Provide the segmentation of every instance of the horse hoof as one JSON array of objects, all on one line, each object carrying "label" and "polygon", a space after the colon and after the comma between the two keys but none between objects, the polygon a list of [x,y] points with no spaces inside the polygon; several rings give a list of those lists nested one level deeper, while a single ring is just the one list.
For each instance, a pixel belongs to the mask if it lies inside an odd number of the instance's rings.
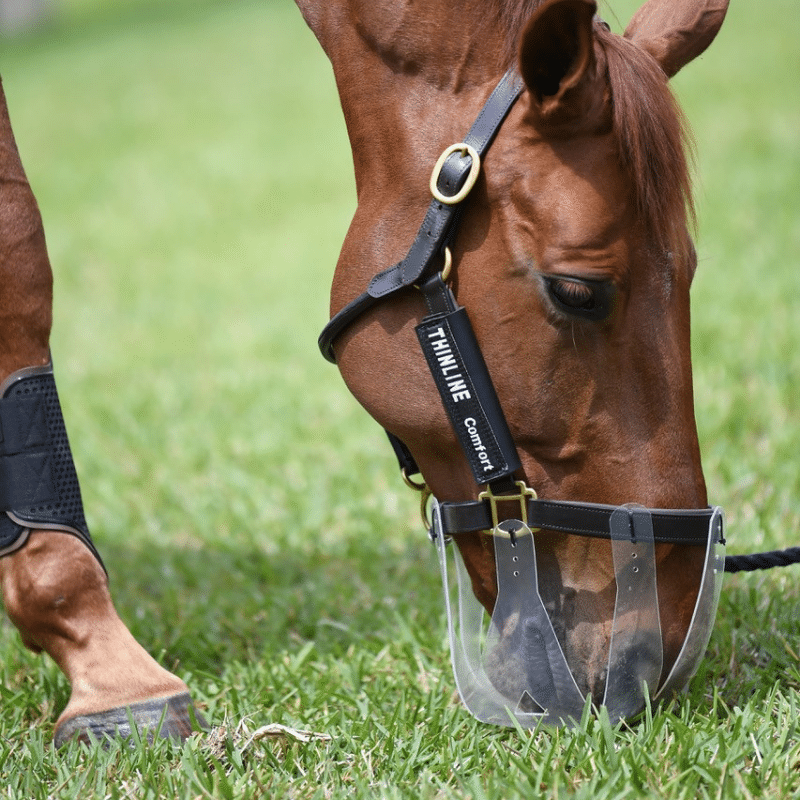
[{"label": "horse hoof", "polygon": [[151,743],[157,738],[172,739],[176,741],[184,741],[195,731],[209,728],[208,724],[200,712],[194,707],[189,693],[184,692],[170,697],[145,701],[96,713],[69,718],[60,724],[55,731],[54,742],[56,748],[74,740],[92,745],[113,739],[128,739],[132,734],[132,722],[142,737]]}]

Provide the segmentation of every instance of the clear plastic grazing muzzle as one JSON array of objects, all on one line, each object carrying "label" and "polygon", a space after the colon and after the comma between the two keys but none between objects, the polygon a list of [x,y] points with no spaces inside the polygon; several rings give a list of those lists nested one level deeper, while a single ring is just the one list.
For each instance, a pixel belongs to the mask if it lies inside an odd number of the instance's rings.
[{"label": "clear plastic grazing muzzle", "polygon": [[[579,722],[588,701],[578,687],[540,595],[534,535],[522,521],[510,520],[500,523],[493,534],[499,594],[491,618],[475,598],[469,577],[457,548],[446,545],[438,502],[433,502],[432,528],[441,566],[453,667],[459,693],[468,710],[481,721],[500,725],[533,727],[542,722],[566,726]],[[724,569],[724,516],[721,508],[714,509],[710,520],[704,567],[693,616],[679,655],[665,680],[659,685],[663,659],[652,520],[648,509],[626,505],[612,512],[609,525],[617,590],[603,701],[612,722],[638,714],[645,706],[645,692],[652,699],[667,697],[682,689],[695,672],[707,646],[716,612]]]}]

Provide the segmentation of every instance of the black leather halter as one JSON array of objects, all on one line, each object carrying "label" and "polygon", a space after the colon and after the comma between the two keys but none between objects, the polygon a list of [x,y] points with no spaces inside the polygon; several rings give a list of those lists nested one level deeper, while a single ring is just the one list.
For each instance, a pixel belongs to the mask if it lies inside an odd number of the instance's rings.
[{"label": "black leather halter", "polygon": [[[576,502],[538,500],[535,492],[513,477],[521,467],[509,428],[464,308],[459,306],[439,270],[449,259],[448,245],[457,231],[462,205],[476,179],[481,160],[525,85],[513,69],[504,76],[483,107],[463,142],[446,148],[431,179],[432,199],[417,235],[404,259],[373,278],[366,291],[339,311],[326,326],[318,339],[321,352],[328,361],[335,362],[333,343],[337,336],[362,314],[399,291],[415,287],[422,292],[430,312],[416,330],[446,410],[478,484],[487,486],[478,501],[440,503],[443,531],[446,536],[489,530],[499,525],[500,508],[513,505],[514,515],[531,527],[605,539],[611,538],[609,520],[618,507]],[[655,542],[705,546],[708,541],[712,508],[692,510],[651,510]],[[405,476],[420,473],[412,455],[400,440],[388,433]]]},{"label": "black leather halter", "polygon": [[[419,231],[406,257],[401,261],[373,278],[366,291],[339,311],[323,329],[318,342],[322,355],[332,363],[336,363],[332,345],[337,336],[353,321],[382,300],[401,290],[424,283],[438,271],[445,248],[455,232],[464,198],[457,199],[473,168],[474,159],[467,153],[455,148],[443,162],[435,185],[446,202],[436,198],[431,201]],[[462,144],[473,149],[481,159],[486,153],[502,123],[521,92],[524,84],[515,71],[508,71],[490,96]]]}]

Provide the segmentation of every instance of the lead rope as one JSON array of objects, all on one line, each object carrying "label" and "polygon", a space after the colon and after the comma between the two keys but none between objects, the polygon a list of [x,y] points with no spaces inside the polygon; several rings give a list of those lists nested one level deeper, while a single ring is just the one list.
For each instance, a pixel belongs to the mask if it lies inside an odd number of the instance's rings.
[{"label": "lead rope", "polygon": [[793,547],[783,550],[778,550],[759,553],[725,556],[725,572],[729,573],[746,572],[785,566],[800,563],[800,547]]}]

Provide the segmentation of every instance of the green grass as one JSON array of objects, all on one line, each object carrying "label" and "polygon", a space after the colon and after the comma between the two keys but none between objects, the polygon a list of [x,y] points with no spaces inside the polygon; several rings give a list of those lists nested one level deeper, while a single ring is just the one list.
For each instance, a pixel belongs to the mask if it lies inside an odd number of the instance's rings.
[{"label": "green grass", "polygon": [[[289,2],[107,3],[73,0],[48,28],[15,40],[0,40],[0,65],[21,152],[43,211],[56,281],[53,353],[90,524],[108,566],[119,611],[142,644],[187,680],[214,723],[227,729],[213,754],[203,742],[106,752],[51,749],[52,722],[67,700],[68,686],[51,662],[26,652],[8,621],[0,629],[0,778],[7,798],[400,797],[748,798],[800,796],[800,596],[797,569],[727,579],[707,658],[685,698],[628,729],[591,719],[577,730],[517,732],[475,722],[454,699],[434,553],[419,528],[416,499],[402,487],[383,435],[349,395],[335,370],[320,359],[315,338],[326,318],[331,272],[355,202],[349,153],[330,69],[295,8]],[[711,498],[728,510],[731,552],[788,546],[799,542],[800,340],[795,298],[800,294],[798,188],[800,181],[798,49],[790,0],[773,0],[766,15],[760,3],[735,2],[717,43],[675,81],[698,138],[699,269],[694,292],[694,348],[698,422]],[[270,722],[326,733],[332,741],[258,740],[245,748],[248,733]],[[623,20],[635,3],[614,2]]]}]

